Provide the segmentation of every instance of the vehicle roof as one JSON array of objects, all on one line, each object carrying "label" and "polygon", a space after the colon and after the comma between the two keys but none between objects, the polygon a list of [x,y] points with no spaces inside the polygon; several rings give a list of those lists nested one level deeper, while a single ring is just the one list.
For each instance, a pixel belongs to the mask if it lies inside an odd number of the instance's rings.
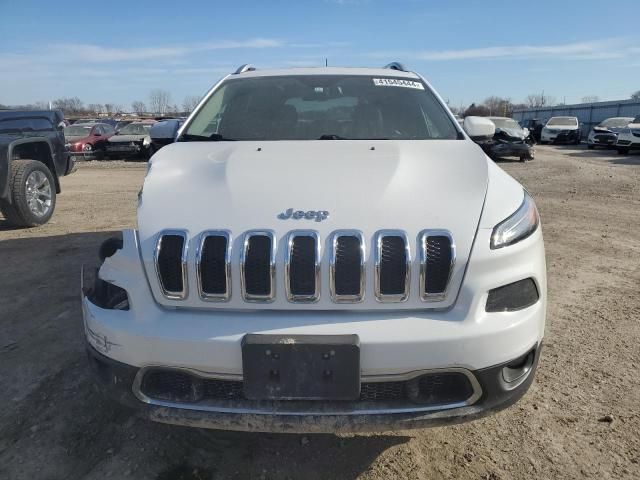
[{"label": "vehicle roof", "polygon": [[628,119],[632,120],[637,117],[630,117],[624,116],[626,117],[610,117],[605,119],[601,121],[601,123],[610,120],[628,120]]},{"label": "vehicle roof", "polygon": [[61,119],[64,117],[62,111],[58,110],[0,110],[0,117],[5,118],[40,117],[45,117],[54,120]]},{"label": "vehicle roof", "polygon": [[553,116],[549,118],[549,120],[551,119],[558,118],[575,119],[577,120],[577,117],[575,116]]},{"label": "vehicle roof", "polygon": [[264,70],[258,69],[237,74],[230,75],[228,79],[243,78],[251,78],[271,76],[326,75],[352,75],[375,76],[403,78],[419,79],[419,76],[413,72],[402,71],[386,68],[337,67],[305,67],[303,68],[273,69],[268,69]]}]

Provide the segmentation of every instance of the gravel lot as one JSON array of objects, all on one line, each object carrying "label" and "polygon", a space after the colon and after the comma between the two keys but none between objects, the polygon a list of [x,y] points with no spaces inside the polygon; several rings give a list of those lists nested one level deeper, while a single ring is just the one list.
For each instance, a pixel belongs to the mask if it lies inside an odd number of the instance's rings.
[{"label": "gravel lot", "polygon": [[64,479],[141,478],[159,479],[264,478],[346,479],[429,478],[501,479],[640,478],[640,155],[618,156],[615,152],[587,151],[585,147],[540,146],[535,161],[525,164],[505,162],[500,165],[532,191],[542,215],[549,275],[549,307],[545,344],[536,382],[521,402],[494,416],[463,425],[383,435],[317,436],[250,434],[200,430],[149,423],[105,401],[92,387],[84,352],[79,294],[80,264],[96,262],[97,246],[113,232],[135,224],[135,201],[145,170],[145,164],[118,162],[80,164],[77,172],[66,178],[53,220],[39,229],[13,230],[0,222],[0,479]]}]

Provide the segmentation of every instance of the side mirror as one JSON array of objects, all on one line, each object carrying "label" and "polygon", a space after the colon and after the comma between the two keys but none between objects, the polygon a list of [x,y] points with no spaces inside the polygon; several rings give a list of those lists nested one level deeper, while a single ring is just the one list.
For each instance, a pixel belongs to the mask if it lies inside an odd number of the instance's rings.
[{"label": "side mirror", "polygon": [[167,120],[158,122],[152,125],[149,135],[153,143],[163,145],[167,145],[175,141],[180,125],[180,120],[174,119]]},{"label": "side mirror", "polygon": [[490,120],[484,117],[470,116],[464,119],[463,127],[467,134],[473,139],[489,138],[494,136],[495,132],[495,124]]}]

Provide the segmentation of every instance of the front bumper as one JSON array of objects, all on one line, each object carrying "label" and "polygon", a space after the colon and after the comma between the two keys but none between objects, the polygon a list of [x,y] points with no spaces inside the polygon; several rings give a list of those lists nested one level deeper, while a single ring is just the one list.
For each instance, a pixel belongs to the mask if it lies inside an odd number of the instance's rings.
[{"label": "front bumper", "polygon": [[580,135],[579,131],[574,131],[562,132],[564,131],[556,132],[548,132],[542,131],[541,136],[541,142],[558,143],[568,143],[575,142],[580,140]]},{"label": "front bumper", "polygon": [[609,134],[605,133],[598,133],[596,134],[592,134],[588,137],[587,141],[588,145],[598,146],[602,146],[611,147],[615,145],[617,140],[617,135],[613,134],[614,133]]},{"label": "front bumper", "polygon": [[497,143],[492,146],[491,151],[492,156],[500,157],[509,156],[513,156],[521,158],[532,159],[534,158],[535,151],[533,147],[526,143],[513,143],[505,142],[503,143]]},{"label": "front bumper", "polygon": [[[274,431],[353,431],[397,429],[463,421],[507,406],[523,394],[530,382],[501,390],[494,389],[497,373],[501,368],[535,349],[537,355],[544,333],[546,301],[546,279],[542,233],[539,229],[529,237],[507,248],[495,250],[477,248],[467,268],[463,285],[454,306],[446,310],[415,309],[350,311],[346,310],[291,310],[164,308],[153,299],[141,260],[134,231],[123,231],[123,247],[105,260],[100,270],[100,278],[129,292],[129,310],[112,310],[99,307],[85,296],[82,301],[85,334],[90,347],[105,358],[103,363],[124,366],[115,378],[107,376],[107,383],[122,384],[125,395],[116,395],[145,410],[153,420],[219,428]],[[132,394],[136,377],[144,369],[167,368],[190,372],[202,377],[243,382],[242,340],[247,333],[275,335],[358,335],[360,347],[360,378],[362,383],[396,381],[417,372],[462,370],[478,381],[477,395],[436,409],[405,406],[390,413],[376,408],[367,410],[353,405],[336,413],[334,402],[329,402],[317,427],[312,427],[319,412],[299,409],[287,402],[287,414],[280,408],[269,411],[244,403],[217,404],[207,410],[147,401],[146,395]],[[487,291],[526,278],[534,279],[540,296],[537,303],[517,311],[491,313],[486,311]],[[479,228],[476,241],[489,245],[492,229]]]},{"label": "front bumper", "polygon": [[532,360],[521,377],[511,383],[505,382],[504,369],[509,362],[470,372],[477,382],[479,394],[472,404],[454,407],[445,405],[428,409],[402,410],[397,411],[380,409],[365,412],[355,409],[342,408],[338,413],[334,413],[335,408],[340,409],[339,401],[328,406],[324,401],[318,408],[284,413],[280,406],[282,402],[260,402],[253,408],[239,407],[235,408],[203,409],[193,405],[168,404],[147,399],[140,399],[134,388],[141,369],[112,360],[88,345],[87,352],[95,381],[104,393],[117,402],[135,409],[144,417],[157,422],[203,428],[259,432],[316,433],[377,432],[449,425],[474,420],[497,412],[515,403],[526,393],[532,383],[540,356],[541,343],[529,350]]},{"label": "front bumper", "polygon": [[147,150],[141,143],[136,143],[132,144],[123,142],[123,144],[117,143],[108,144],[105,148],[105,153],[108,155],[117,155],[130,156],[139,155]]}]

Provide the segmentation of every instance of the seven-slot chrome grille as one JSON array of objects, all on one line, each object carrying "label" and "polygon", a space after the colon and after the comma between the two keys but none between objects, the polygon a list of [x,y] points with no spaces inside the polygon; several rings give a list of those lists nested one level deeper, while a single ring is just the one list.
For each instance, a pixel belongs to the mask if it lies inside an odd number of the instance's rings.
[{"label": "seven-slot chrome grille", "polygon": [[[228,302],[232,297],[232,260],[238,257],[242,300],[249,302],[273,302],[277,292],[283,291],[290,303],[315,303],[322,297],[322,285],[328,284],[328,293],[333,303],[356,303],[364,301],[367,289],[366,274],[367,243],[362,233],[356,230],[340,230],[332,232],[324,241],[315,230],[292,230],[284,238],[284,285],[282,290],[276,285],[276,260],[279,247],[275,233],[269,230],[253,230],[244,232],[235,244],[241,248],[239,256],[232,257],[233,237],[227,230],[208,230],[200,234],[195,240],[196,249],[194,265],[197,285],[195,289],[202,300],[208,302]],[[373,235],[371,241],[371,255],[374,273],[372,292],[376,301],[383,303],[405,302],[411,293],[412,248],[407,234],[399,230],[380,230]],[[415,258],[419,267],[419,297],[424,302],[438,302],[445,299],[455,263],[455,245],[451,234],[445,230],[423,230],[417,237]],[[186,232],[178,230],[165,230],[157,236],[154,259],[156,272],[162,295],[171,300],[185,300],[189,294],[187,253],[189,241]],[[329,260],[328,279],[322,279],[321,264],[323,257]]]}]

